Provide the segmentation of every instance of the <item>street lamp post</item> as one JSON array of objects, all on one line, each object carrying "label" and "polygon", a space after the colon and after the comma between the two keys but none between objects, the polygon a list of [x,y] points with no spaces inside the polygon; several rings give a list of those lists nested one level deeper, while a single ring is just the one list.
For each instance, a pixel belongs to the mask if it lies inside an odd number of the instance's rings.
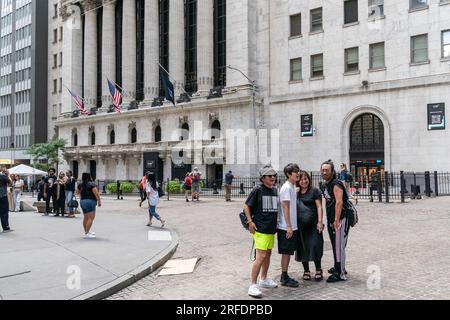
[{"label": "street lamp post", "polygon": [[[227,68],[238,72],[248,80],[252,86],[252,107],[253,127],[254,131],[255,129],[256,137],[256,165],[260,164],[259,163],[259,138],[258,129],[256,123],[256,91],[257,89],[256,80],[253,80],[242,71],[239,69],[230,65],[227,65]],[[257,168],[255,168],[255,175],[257,172]]]},{"label": "street lamp post", "polygon": [[15,146],[13,141],[11,144],[11,168],[14,167],[15,159],[14,160],[15,156],[15,148],[14,150]]}]

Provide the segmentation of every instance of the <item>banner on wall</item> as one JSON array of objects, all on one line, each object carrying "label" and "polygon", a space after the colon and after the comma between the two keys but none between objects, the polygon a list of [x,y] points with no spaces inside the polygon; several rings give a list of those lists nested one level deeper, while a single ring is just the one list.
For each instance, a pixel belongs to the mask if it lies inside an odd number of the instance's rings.
[{"label": "banner on wall", "polygon": [[434,130],[444,130],[446,129],[445,120],[445,103],[438,103],[436,104],[428,104],[428,129],[429,131]]},{"label": "banner on wall", "polygon": [[301,118],[301,137],[312,137],[313,135],[313,115],[311,114],[307,114],[309,115],[302,115]]}]

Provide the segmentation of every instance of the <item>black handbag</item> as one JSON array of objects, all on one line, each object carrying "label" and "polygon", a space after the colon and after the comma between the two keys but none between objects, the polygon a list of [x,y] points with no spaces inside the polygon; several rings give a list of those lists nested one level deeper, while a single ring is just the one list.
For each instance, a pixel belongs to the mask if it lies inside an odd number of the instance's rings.
[{"label": "black handbag", "polygon": [[68,207],[71,208],[77,209],[79,206],[79,204],[75,197],[75,195],[68,203]]}]

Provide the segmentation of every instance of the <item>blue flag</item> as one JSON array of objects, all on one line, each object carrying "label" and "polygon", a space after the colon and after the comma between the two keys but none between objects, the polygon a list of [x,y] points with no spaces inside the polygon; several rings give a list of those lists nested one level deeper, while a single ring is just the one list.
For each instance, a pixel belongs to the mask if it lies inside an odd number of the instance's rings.
[{"label": "blue flag", "polygon": [[160,77],[162,81],[163,86],[165,93],[165,98],[169,101],[171,101],[174,105],[175,107],[175,101],[174,86],[172,82],[170,81],[169,76],[165,70],[160,66]]}]

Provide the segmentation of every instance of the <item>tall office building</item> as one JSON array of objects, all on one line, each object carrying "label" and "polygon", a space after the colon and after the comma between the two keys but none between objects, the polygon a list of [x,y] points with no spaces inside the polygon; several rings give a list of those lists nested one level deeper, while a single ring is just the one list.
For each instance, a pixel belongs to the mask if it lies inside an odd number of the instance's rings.
[{"label": "tall office building", "polygon": [[0,9],[1,15],[0,31],[1,35],[0,42],[0,158],[0,164],[12,165],[23,163],[30,164],[30,157],[25,151],[30,145],[47,141],[47,26],[47,15],[48,5],[47,0],[2,0]]}]

